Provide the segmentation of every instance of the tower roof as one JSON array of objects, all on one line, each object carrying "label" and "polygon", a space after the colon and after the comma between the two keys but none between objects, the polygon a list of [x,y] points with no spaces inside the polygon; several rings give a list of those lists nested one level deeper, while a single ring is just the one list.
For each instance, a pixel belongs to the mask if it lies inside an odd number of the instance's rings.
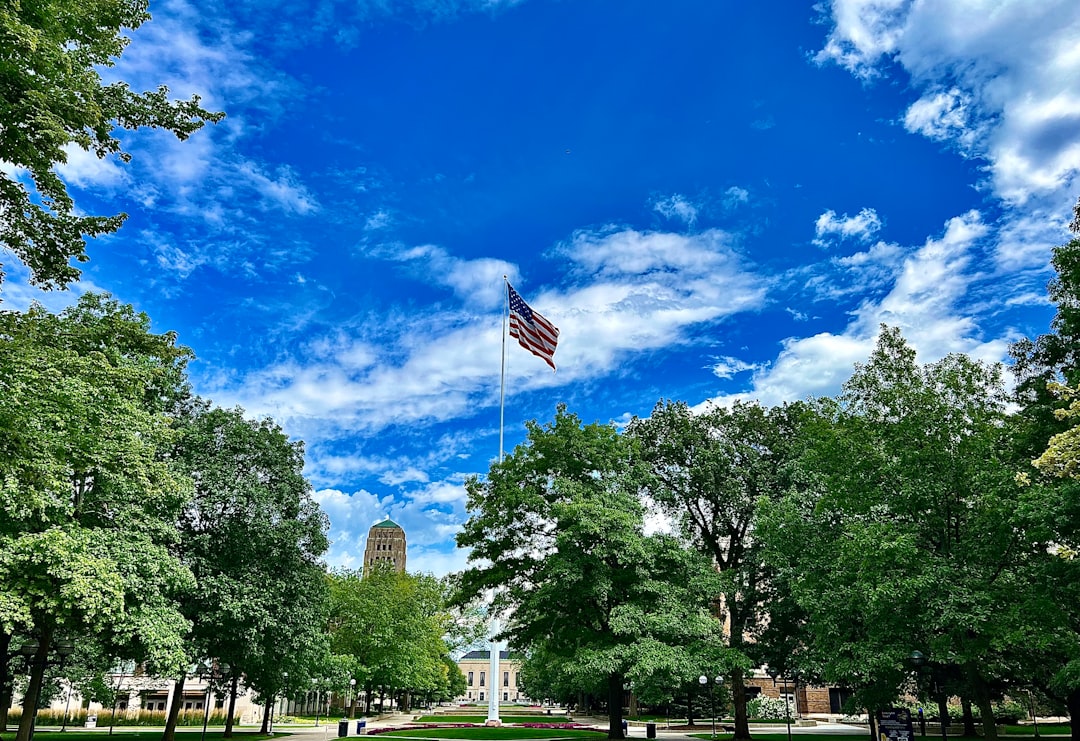
[{"label": "tower roof", "polygon": [[395,523],[391,520],[388,519],[377,523],[372,527],[379,528],[391,528],[402,529],[399,525]]}]

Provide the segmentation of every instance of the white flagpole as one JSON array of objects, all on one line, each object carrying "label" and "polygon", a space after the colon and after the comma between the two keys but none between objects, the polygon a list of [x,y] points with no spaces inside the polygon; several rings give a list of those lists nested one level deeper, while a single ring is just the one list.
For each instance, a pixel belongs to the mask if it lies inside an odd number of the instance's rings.
[{"label": "white flagpole", "polygon": [[[495,638],[499,630],[498,621],[493,612],[490,618],[491,638],[489,644],[488,699],[488,706],[487,725],[501,725],[499,714],[499,669],[500,652],[499,645]],[[504,461],[504,417],[505,395],[506,347],[507,326],[509,311],[509,287],[508,278],[504,275],[504,285],[505,307],[502,323],[502,343],[500,399],[499,454],[499,462]],[[494,600],[494,591],[491,596]]]},{"label": "white flagpole", "polygon": [[505,308],[502,319],[501,383],[500,392],[500,415],[499,438],[499,462],[501,463],[504,458],[504,412],[505,390],[506,352],[506,346],[507,326],[509,311],[509,283],[506,275],[504,275],[504,286]]}]

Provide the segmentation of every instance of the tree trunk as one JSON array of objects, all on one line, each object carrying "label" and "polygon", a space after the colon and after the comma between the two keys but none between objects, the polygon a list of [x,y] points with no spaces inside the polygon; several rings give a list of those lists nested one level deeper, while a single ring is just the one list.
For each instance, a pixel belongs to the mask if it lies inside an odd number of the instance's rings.
[{"label": "tree trunk", "polygon": [[229,698],[225,728],[223,735],[224,738],[232,738],[233,732],[233,720],[235,709],[235,705],[238,688],[239,675],[234,673],[230,683]]},{"label": "tree trunk", "polygon": [[365,717],[370,716],[372,711],[373,695],[373,685],[370,681],[365,684]]},{"label": "tree trunk", "polygon": [[11,704],[14,677],[11,670],[11,657],[9,657],[9,649],[12,636],[8,633],[0,632],[0,733],[7,733],[8,711]]},{"label": "tree trunk", "polygon": [[265,735],[269,734],[269,721],[271,708],[274,701],[273,696],[266,701],[262,718],[260,730],[260,734]]},{"label": "tree trunk", "polygon": [[977,735],[977,731],[972,709],[972,704],[970,698],[966,697],[961,697],[961,702],[963,714],[963,724],[964,728],[963,735],[969,737],[973,737]]},{"label": "tree trunk", "polygon": [[608,688],[607,697],[609,728],[608,739],[624,739],[622,723],[623,678],[621,674],[611,673],[608,677]]},{"label": "tree trunk", "polygon": [[1071,741],[1080,741],[1080,687],[1067,694],[1065,702],[1068,714],[1070,719],[1071,735]]},{"label": "tree trunk", "polygon": [[940,690],[937,698],[939,714],[939,718],[941,725],[941,735],[942,739],[947,739],[947,729],[949,724],[949,720],[947,700],[947,696],[944,690]]},{"label": "tree trunk", "polygon": [[695,726],[694,707],[693,701],[694,697],[693,690],[691,689],[687,691],[687,725],[691,726]]},{"label": "tree trunk", "polygon": [[997,728],[993,712],[992,701],[986,682],[980,677],[977,677],[975,681],[976,698],[980,711],[983,728],[983,736],[986,741],[997,741]]},{"label": "tree trunk", "polygon": [[37,706],[46,666],[47,656],[53,636],[53,628],[51,624],[46,624],[42,629],[38,650],[32,660],[29,683],[23,700],[22,711],[16,741],[31,741],[33,734],[34,722],[36,718]]},{"label": "tree trunk", "polygon": [[162,741],[175,741],[175,733],[179,714],[183,700],[183,690],[186,677],[186,673],[182,673],[178,680],[174,684],[171,706],[170,706],[162,739]]},{"label": "tree trunk", "polygon": [[873,741],[877,741],[877,728],[876,715],[873,710],[868,708],[867,710],[869,733],[870,737]]},{"label": "tree trunk", "polygon": [[746,741],[751,739],[747,710],[747,701],[743,670],[737,667],[731,672],[731,681],[734,717],[734,730],[733,741]]}]

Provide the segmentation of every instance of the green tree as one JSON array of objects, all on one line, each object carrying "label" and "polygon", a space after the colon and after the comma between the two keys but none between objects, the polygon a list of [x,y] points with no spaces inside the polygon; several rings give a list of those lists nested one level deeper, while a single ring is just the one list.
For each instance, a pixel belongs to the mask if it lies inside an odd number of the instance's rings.
[{"label": "green tree", "polygon": [[561,676],[562,685],[607,697],[610,738],[624,738],[621,723],[624,683],[667,677],[670,684],[696,662],[689,656],[719,648],[719,625],[709,612],[711,598],[720,590],[710,563],[668,536],[644,536],[644,509],[637,495],[634,444],[609,425],[584,425],[561,405],[552,424],[528,423],[528,440],[503,461],[492,465],[488,478],[468,480],[470,518],[457,538],[458,546],[471,548],[470,561],[474,565],[462,574],[462,593],[469,598],[496,589],[495,610],[510,610],[503,633],[520,652],[546,655]]},{"label": "green tree", "polygon": [[365,570],[340,570],[331,572],[329,626],[331,652],[351,658],[358,686],[367,688],[369,704],[374,686],[397,691],[415,693],[428,699],[447,693],[451,678],[445,667],[450,653],[446,639],[455,623],[446,600],[445,583],[429,575],[400,573],[388,564],[377,564]]},{"label": "green tree", "polygon": [[642,479],[645,492],[672,518],[695,547],[710,558],[722,576],[722,607],[728,619],[728,643],[741,659],[732,666],[731,683],[737,740],[750,738],[743,678],[746,667],[760,664],[767,646],[761,642],[770,587],[755,531],[756,508],[759,498],[777,499],[799,483],[795,451],[801,406],[766,409],[755,404],[737,403],[730,409],[717,407],[695,415],[684,402],[658,403],[649,418],[633,420],[627,431],[638,441],[641,457],[649,474]]},{"label": "green tree", "polygon": [[19,741],[29,741],[47,656],[57,640],[95,632],[113,648],[109,652],[141,660],[158,669],[171,670],[183,662],[182,635],[188,627],[173,598],[191,585],[191,573],[169,552],[177,537],[175,521],[188,496],[190,483],[167,464],[163,455],[173,437],[165,406],[182,391],[184,366],[191,353],[175,344],[174,334],[152,335],[147,317],[102,295],[86,294],[72,308],[53,316],[37,305],[24,313],[0,311],[0,632],[8,636],[17,631],[38,642],[18,734]]},{"label": "green tree", "polygon": [[[4,49],[0,72],[0,159],[15,165],[15,176],[0,172],[0,242],[29,268],[31,282],[46,288],[64,287],[81,274],[68,260],[86,261],[85,238],[116,232],[127,215],[89,216],[80,214],[54,166],[67,160],[65,148],[73,144],[102,158],[115,155],[124,162],[130,159],[114,133],[117,127],[128,129],[151,127],[169,130],[182,140],[209,121],[218,122],[224,115],[203,110],[197,96],[185,101],[169,100],[167,87],[137,94],[122,82],[103,84],[99,68],[113,65],[128,42],[121,30],[137,28],[150,18],[146,0],[24,0],[5,4],[0,11],[0,48]],[[32,191],[17,175],[23,171],[30,177]]]},{"label": "green tree", "polygon": [[924,676],[944,713],[945,698],[953,694],[972,698],[980,708],[987,738],[995,737],[991,703],[1015,674],[1009,648],[1044,640],[1055,628],[1039,613],[1040,595],[1025,578],[1025,567],[1045,554],[1030,517],[1037,504],[1018,483],[1003,440],[1006,398],[999,369],[956,354],[921,368],[897,329],[884,327],[869,362],[858,366],[838,400],[817,403],[817,422],[803,427],[809,444],[805,466],[816,474],[815,491],[776,502],[762,502],[759,535],[768,546],[767,557],[806,615],[807,652],[825,681],[855,688],[862,704],[872,709],[892,701],[913,670],[906,660],[917,649],[931,659]]},{"label": "green tree", "polygon": [[1080,741],[1080,644],[1080,593],[1074,587],[1080,580],[1080,480],[1077,476],[1077,390],[1080,386],[1080,204],[1078,200],[1069,229],[1078,236],[1054,249],[1051,262],[1056,274],[1048,285],[1048,296],[1057,309],[1049,333],[1017,342],[1011,349],[1017,381],[1016,398],[1021,410],[1011,419],[1014,454],[1029,498],[1042,500],[1038,510],[1046,544],[1044,560],[1031,569],[1031,583],[1048,585],[1042,614],[1055,614],[1059,629],[1050,645],[1040,643],[1029,646],[1027,664],[1032,670],[1034,687],[1065,704],[1073,720],[1073,741]]},{"label": "green tree", "polygon": [[[276,688],[270,659],[292,667],[290,674],[296,679],[312,676],[325,651],[325,638],[316,634],[325,616],[327,593],[322,567],[316,560],[327,548],[325,516],[310,496],[310,485],[303,476],[303,443],[291,442],[278,425],[269,419],[248,420],[240,409],[225,410],[191,399],[178,422],[178,432],[172,457],[175,466],[194,482],[194,495],[178,517],[180,538],[175,551],[195,577],[195,584],[180,603],[192,629],[186,635],[189,661],[212,660],[229,665],[233,674],[245,673],[266,695]],[[181,702],[173,701],[164,738],[172,738]],[[174,698],[180,699],[185,678],[182,672],[174,684]],[[225,731],[231,733],[231,708]],[[265,645],[270,635],[278,644]]]}]

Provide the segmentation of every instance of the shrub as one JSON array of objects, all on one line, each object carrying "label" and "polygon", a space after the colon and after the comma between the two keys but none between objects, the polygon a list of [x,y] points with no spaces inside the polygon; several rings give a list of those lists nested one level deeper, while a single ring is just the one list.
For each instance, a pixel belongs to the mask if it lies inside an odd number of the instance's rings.
[{"label": "shrub", "polygon": [[768,720],[785,719],[791,711],[790,705],[782,699],[763,696],[759,696],[752,699],[747,702],[747,715],[749,719],[758,720]]}]

